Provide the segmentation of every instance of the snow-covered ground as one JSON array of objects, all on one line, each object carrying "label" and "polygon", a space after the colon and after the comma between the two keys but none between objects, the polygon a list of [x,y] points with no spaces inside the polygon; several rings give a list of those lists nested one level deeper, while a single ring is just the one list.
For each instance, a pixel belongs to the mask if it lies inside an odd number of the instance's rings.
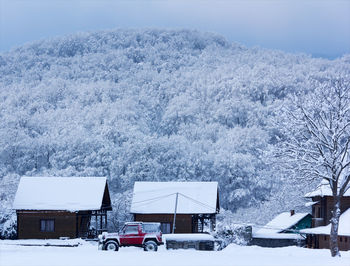
[{"label": "snow-covered ground", "polygon": [[313,250],[295,247],[279,248],[264,248],[253,246],[249,247],[245,246],[230,245],[225,249],[221,251],[172,250],[166,250],[163,245],[158,252],[145,252],[141,249],[136,247],[122,248],[117,252],[98,251],[96,243],[81,241],[78,242],[83,243],[77,247],[56,247],[34,246],[27,246],[13,245],[21,242],[0,241],[0,266],[43,266],[68,266],[72,265],[79,266],[107,266],[111,265],[134,266],[176,266],[180,265],[197,266],[217,266],[244,265],[255,266],[260,265],[265,266],[298,265],[319,266],[323,265],[327,266],[338,265],[345,266],[350,265],[350,252],[341,252],[342,258],[331,258],[329,250]]}]

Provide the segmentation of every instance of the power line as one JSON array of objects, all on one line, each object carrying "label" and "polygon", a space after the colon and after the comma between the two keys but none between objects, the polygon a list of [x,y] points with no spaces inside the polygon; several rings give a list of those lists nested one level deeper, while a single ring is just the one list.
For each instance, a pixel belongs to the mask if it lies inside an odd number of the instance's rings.
[{"label": "power line", "polygon": [[154,201],[158,201],[156,200],[164,198],[177,194],[176,193],[173,193],[166,195],[152,198],[144,200],[136,201],[137,202],[132,202],[132,204],[138,204],[146,202]]},{"label": "power line", "polygon": [[[132,202],[132,205],[137,205],[138,207],[141,206],[145,205],[150,204],[164,198],[174,195],[178,194],[176,193],[173,193],[169,194],[161,196],[151,198],[135,202]],[[216,211],[216,208],[213,207],[207,204],[194,199],[188,196],[181,193],[177,193],[180,195],[181,195],[186,198],[203,207],[208,208],[212,210]]]},{"label": "power line", "polygon": [[216,211],[216,208],[214,208],[211,206],[207,204],[196,200],[192,198],[181,193],[178,194],[181,195],[184,197],[189,199],[190,200],[191,200],[199,205],[203,206]]}]

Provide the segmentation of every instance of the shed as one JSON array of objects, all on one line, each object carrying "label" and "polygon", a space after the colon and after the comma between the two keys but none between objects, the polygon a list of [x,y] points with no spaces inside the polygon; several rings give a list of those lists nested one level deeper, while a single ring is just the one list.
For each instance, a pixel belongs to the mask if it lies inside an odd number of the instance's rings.
[{"label": "shed", "polygon": [[295,213],[293,209],[292,211],[288,212],[284,212],[278,215],[272,220],[263,227],[255,232],[253,234],[252,244],[267,247],[279,247],[295,245],[306,241],[298,232],[300,229],[309,228],[311,227],[311,222],[312,218],[311,214],[307,213]]},{"label": "shed", "polygon": [[[112,210],[110,197],[106,177],[22,177],[18,187],[13,206],[17,214],[17,228],[18,238],[23,239],[33,238],[44,239],[67,237],[73,238],[94,236],[107,228],[107,211]],[[94,215],[95,223],[91,220]]]},{"label": "shed", "polygon": [[174,233],[195,233],[202,232],[207,224],[210,230],[214,230],[216,221],[216,215],[220,209],[219,201],[218,182],[135,182],[134,186],[133,197],[130,211],[134,216],[134,221],[155,222],[161,222],[162,233],[170,233],[173,229],[174,220],[175,220]]}]

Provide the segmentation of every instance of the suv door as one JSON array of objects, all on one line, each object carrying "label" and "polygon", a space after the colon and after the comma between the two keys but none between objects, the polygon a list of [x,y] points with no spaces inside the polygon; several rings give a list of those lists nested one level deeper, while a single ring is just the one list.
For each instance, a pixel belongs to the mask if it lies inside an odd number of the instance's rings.
[{"label": "suv door", "polygon": [[123,228],[122,235],[120,235],[120,239],[121,245],[138,245],[142,244],[142,236],[139,235],[139,225],[127,225]]}]

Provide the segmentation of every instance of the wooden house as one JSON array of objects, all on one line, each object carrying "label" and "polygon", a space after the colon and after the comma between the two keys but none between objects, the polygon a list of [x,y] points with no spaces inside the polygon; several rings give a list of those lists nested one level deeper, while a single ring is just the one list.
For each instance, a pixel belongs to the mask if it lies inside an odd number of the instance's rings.
[{"label": "wooden house", "polygon": [[163,233],[171,233],[174,228],[174,233],[192,233],[203,232],[205,225],[210,230],[214,230],[216,221],[216,215],[220,209],[219,201],[218,182],[135,182],[131,207],[131,212],[134,217],[134,221],[155,222],[161,223],[161,228]]},{"label": "wooden house", "polygon": [[[324,181],[317,187],[316,190],[306,194],[305,198],[310,198],[313,200],[308,205],[312,206],[312,228],[300,231],[307,235],[307,246],[310,248],[329,248],[329,239],[331,226],[330,221],[332,217],[333,201],[332,194],[328,182]],[[345,194],[340,203],[341,216],[340,217],[338,233],[338,243],[340,250],[350,250],[350,189]]]},{"label": "wooden house", "polygon": [[312,216],[308,213],[296,213],[293,209],[289,212],[284,212],[278,215],[272,220],[264,226],[257,230],[253,232],[251,244],[266,247],[281,247],[295,245],[301,245],[305,244],[305,239],[297,232],[301,229],[310,228],[311,226]]},{"label": "wooden house", "polygon": [[[329,244],[330,239],[331,223],[326,226],[321,226],[303,230],[300,232],[307,234],[307,246],[310,248],[318,248],[322,249],[324,248],[329,249],[330,245]],[[338,234],[338,245],[340,250],[346,251],[350,250],[350,208],[345,211],[345,212],[341,214],[339,221]]]},{"label": "wooden house", "polygon": [[105,177],[22,177],[18,187],[13,206],[17,214],[17,235],[19,239],[47,239],[63,237],[75,238],[80,237],[92,237],[106,229],[107,225],[107,211],[112,210],[110,197],[107,182]]}]

